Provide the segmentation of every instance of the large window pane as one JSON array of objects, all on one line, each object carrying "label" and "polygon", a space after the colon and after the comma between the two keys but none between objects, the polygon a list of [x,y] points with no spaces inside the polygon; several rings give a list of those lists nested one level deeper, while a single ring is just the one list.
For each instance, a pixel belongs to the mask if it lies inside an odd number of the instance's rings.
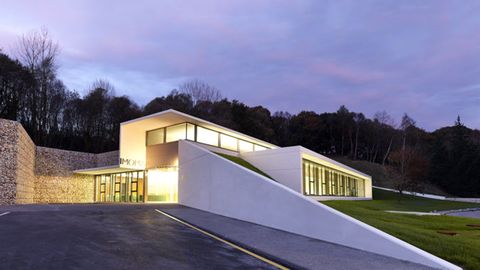
[{"label": "large window pane", "polygon": [[239,151],[242,152],[249,152],[253,151],[253,145],[252,143],[241,140],[239,140]]},{"label": "large window pane", "polygon": [[197,126],[197,142],[198,142],[214,146],[218,146],[218,136],[219,136],[218,132],[217,132]]},{"label": "large window pane", "polygon": [[193,124],[187,123],[187,139],[193,141],[195,141],[195,126]]},{"label": "large window pane", "polygon": [[160,144],[164,143],[164,129],[163,128],[159,129],[150,131],[147,132],[147,146],[152,145]]},{"label": "large window pane", "polygon": [[173,126],[171,126],[166,128],[166,143],[171,142],[186,139],[186,125],[185,123],[177,125]]},{"label": "large window pane", "polygon": [[237,151],[238,149],[238,139],[235,138],[227,135],[221,134],[220,135],[220,141],[221,145],[220,147],[230,150]]},{"label": "large window pane", "polygon": [[148,201],[153,202],[178,202],[178,172],[177,168],[165,168],[163,169],[156,169],[148,171],[148,180],[147,184],[148,196]]}]

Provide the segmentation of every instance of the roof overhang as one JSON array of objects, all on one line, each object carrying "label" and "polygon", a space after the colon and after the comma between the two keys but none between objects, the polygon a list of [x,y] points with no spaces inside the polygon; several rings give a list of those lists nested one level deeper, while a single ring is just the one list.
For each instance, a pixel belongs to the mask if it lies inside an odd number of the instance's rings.
[{"label": "roof overhang", "polygon": [[107,166],[101,167],[89,168],[77,170],[73,172],[77,174],[92,175],[108,174],[113,173],[119,173],[128,171],[132,171],[132,169],[128,168],[123,168],[118,165],[115,165],[111,166]]},{"label": "roof overhang", "polygon": [[213,123],[175,110],[171,109],[142,117],[121,123],[121,127],[135,128],[133,129],[145,131],[156,129],[162,127],[184,122],[188,122],[195,124],[229,135],[242,139],[252,141],[260,145],[265,146],[269,148],[278,148],[278,146],[272,144],[244,134],[219,125]]}]

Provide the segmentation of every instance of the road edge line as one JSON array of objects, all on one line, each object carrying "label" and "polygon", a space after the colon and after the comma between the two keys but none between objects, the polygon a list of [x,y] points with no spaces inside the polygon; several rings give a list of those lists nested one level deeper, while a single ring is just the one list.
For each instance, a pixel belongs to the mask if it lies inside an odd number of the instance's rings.
[{"label": "road edge line", "polygon": [[185,221],[179,219],[167,213],[157,209],[154,210],[165,216],[186,226],[197,231],[210,237],[214,239],[230,246],[236,249],[253,257],[262,261],[279,269],[285,270],[289,270],[290,269],[276,262],[266,258],[251,251],[238,245],[224,239],[197,227]]},{"label": "road edge line", "polygon": [[2,213],[1,212],[0,216],[3,216],[11,213],[12,212],[7,212],[9,211]]}]

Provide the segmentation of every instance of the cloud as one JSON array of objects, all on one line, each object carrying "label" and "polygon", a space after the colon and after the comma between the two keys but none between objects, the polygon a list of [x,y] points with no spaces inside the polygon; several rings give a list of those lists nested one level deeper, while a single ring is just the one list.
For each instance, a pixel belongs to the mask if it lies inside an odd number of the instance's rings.
[{"label": "cloud", "polygon": [[105,78],[115,84],[119,94],[127,94],[143,105],[153,97],[167,93],[186,78],[199,78],[219,87],[225,96],[243,101],[251,105],[263,105],[273,110],[286,110],[294,113],[301,110],[332,111],[343,105],[371,116],[376,111],[385,109],[398,118],[407,111],[421,126],[431,130],[450,123],[459,113],[468,125],[480,129],[479,107],[480,61],[480,3],[470,2],[460,5],[454,1],[426,1],[418,2],[384,1],[145,1],[137,3],[118,1],[44,1],[38,2],[5,0],[0,11],[0,47],[11,47],[14,35],[45,25],[62,46],[60,76],[69,87],[83,92],[96,78]]}]

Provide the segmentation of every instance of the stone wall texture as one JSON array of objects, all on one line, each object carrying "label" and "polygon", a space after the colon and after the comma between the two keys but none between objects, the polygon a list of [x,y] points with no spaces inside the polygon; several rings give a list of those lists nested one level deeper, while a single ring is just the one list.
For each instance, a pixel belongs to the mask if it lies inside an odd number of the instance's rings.
[{"label": "stone wall texture", "polygon": [[96,156],[97,160],[95,161],[97,162],[96,166],[99,167],[110,166],[119,164],[119,152],[117,149],[116,151],[112,151],[98,154]]},{"label": "stone wall texture", "polygon": [[94,180],[93,176],[87,175],[77,175],[72,172],[78,169],[96,167],[96,156],[95,154],[41,147],[37,147],[35,163],[35,194],[34,199],[35,203],[72,203],[93,202],[94,186]]},{"label": "stone wall texture", "polygon": [[17,123],[17,129],[18,139],[16,147],[17,147],[17,151],[16,186],[16,198],[15,203],[20,204],[34,203],[34,181],[31,180],[34,179],[34,175],[35,159],[36,149],[35,145],[27,133],[21,125]]},{"label": "stone wall texture", "polygon": [[74,170],[87,168],[118,165],[119,159],[119,151],[113,151],[99,154],[95,154],[41,147],[36,147],[24,129],[18,122],[0,119],[0,204],[53,203],[80,203],[93,202],[94,192],[94,176],[74,174]]},{"label": "stone wall texture", "polygon": [[16,182],[17,154],[17,143],[18,139],[17,126],[17,122],[0,119],[0,204],[14,204],[16,196]]}]

